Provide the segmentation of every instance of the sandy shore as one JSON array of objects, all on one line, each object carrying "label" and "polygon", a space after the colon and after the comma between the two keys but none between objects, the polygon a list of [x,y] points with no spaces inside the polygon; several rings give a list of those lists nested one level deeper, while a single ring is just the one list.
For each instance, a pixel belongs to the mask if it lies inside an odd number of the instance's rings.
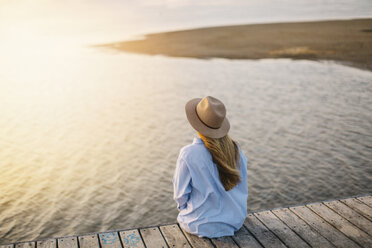
[{"label": "sandy shore", "polygon": [[372,70],[372,19],[356,19],[354,20],[325,21],[309,22],[241,25],[214,27],[150,34],[146,35],[144,40],[137,40],[117,42],[108,44],[101,44],[96,46],[112,48],[121,51],[155,55],[159,54],[176,57],[210,58],[214,57],[236,59],[286,58],[320,60],[334,60],[360,68]]}]

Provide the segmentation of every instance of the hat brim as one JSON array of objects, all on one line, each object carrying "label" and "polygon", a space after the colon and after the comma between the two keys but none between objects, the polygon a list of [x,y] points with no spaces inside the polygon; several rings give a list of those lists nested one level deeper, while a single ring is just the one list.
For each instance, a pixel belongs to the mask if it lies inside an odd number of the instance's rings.
[{"label": "hat brim", "polygon": [[225,117],[222,123],[220,128],[214,129],[216,128],[211,128],[205,125],[199,118],[196,112],[196,107],[198,103],[203,99],[201,98],[194,98],[187,102],[185,106],[185,110],[187,118],[192,127],[197,131],[203,135],[212,138],[220,138],[225,136],[228,132],[230,128],[230,124],[227,118]]}]

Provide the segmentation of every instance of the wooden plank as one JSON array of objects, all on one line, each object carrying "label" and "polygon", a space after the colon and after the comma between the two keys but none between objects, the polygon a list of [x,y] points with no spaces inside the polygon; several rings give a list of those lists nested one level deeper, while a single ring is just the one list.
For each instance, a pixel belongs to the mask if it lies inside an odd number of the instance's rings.
[{"label": "wooden plank", "polygon": [[276,234],[281,240],[283,242],[289,247],[299,247],[310,248],[310,246],[294,232],[286,225],[271,212],[269,211],[262,211],[264,212],[259,212],[254,214],[257,218],[261,220],[269,230]]},{"label": "wooden plank", "polygon": [[372,196],[364,196],[362,197],[357,197],[356,199],[364,203],[370,207],[372,208]]},{"label": "wooden plank", "polygon": [[330,224],[320,217],[310,209],[304,206],[299,206],[295,207],[288,208],[304,220],[308,224],[324,237],[330,241],[333,244],[338,247],[343,247],[347,248],[352,247],[359,247],[357,244],[348,238],[342,233],[335,228]]},{"label": "wooden plank", "polygon": [[78,248],[77,239],[77,237],[71,236],[72,237],[68,237],[58,238],[58,248]]},{"label": "wooden plank", "polygon": [[56,248],[57,243],[56,239],[47,239],[49,240],[45,240],[37,241],[37,248]]},{"label": "wooden plank", "polygon": [[211,240],[207,238],[200,238],[185,231],[176,224],[164,226],[131,230],[127,231],[85,235],[77,237],[75,236],[29,242],[23,242],[6,245],[0,245],[0,248],[95,248],[120,248],[135,247],[145,248],[158,247],[168,247],[167,243],[172,247],[198,247],[202,248],[221,247],[284,247],[288,246],[301,247],[330,247],[334,246],[341,247],[372,247],[372,195],[320,203],[315,203],[304,206],[294,207],[269,211],[264,211],[248,215],[243,226],[234,236],[217,238]]},{"label": "wooden plank", "polygon": [[355,225],[360,229],[372,236],[372,222],[358,213],[357,212],[346,205],[338,201],[332,201],[330,202],[324,202],[325,205],[332,209],[336,212]]},{"label": "wooden plank", "polygon": [[203,248],[212,248],[214,247],[211,242],[208,238],[201,238],[195,235],[189,233],[180,227],[181,230],[191,245],[192,247]]},{"label": "wooden plank", "polygon": [[99,233],[99,238],[101,245],[102,248],[122,248],[119,236],[117,232],[108,232],[104,233]]},{"label": "wooden plank", "polygon": [[145,248],[143,241],[137,229],[132,230],[124,231],[120,232],[121,239],[124,247],[125,248],[130,248],[134,247],[139,248]]},{"label": "wooden plank", "polygon": [[253,236],[252,233],[251,235],[243,225],[235,234],[233,237],[233,240],[237,243],[240,248],[262,248],[262,247]]},{"label": "wooden plank", "polygon": [[286,247],[279,239],[262,224],[253,214],[248,214],[246,219],[244,223],[244,225],[255,237],[264,247]]},{"label": "wooden plank", "polygon": [[20,243],[17,243],[15,246],[15,248],[35,248],[35,242],[24,242]]},{"label": "wooden plank", "polygon": [[239,248],[232,238],[231,236],[223,236],[225,237],[213,238],[211,240],[213,244],[214,244],[216,248]]},{"label": "wooden plank", "polygon": [[0,245],[0,248],[13,248],[14,246],[14,244],[10,244],[6,245]]},{"label": "wooden plank", "polygon": [[344,218],[332,210],[322,203],[315,203],[307,205],[307,206],[340,231],[346,236],[353,240],[357,243],[364,247],[372,247],[372,239],[369,235],[358,228],[352,224]]},{"label": "wooden plank", "polygon": [[160,229],[169,247],[190,247],[190,246],[187,240],[180,229],[177,224],[172,224],[174,225],[160,226]]},{"label": "wooden plank", "polygon": [[80,236],[78,237],[79,243],[79,247],[82,248],[99,248],[99,243],[98,238],[96,234],[92,234],[90,235],[86,235]]},{"label": "wooden plank", "polygon": [[313,247],[318,247],[327,248],[334,247],[330,242],[312,228],[305,222],[302,219],[292,212],[287,208],[282,208],[284,209],[273,210],[272,212],[293,230]]},{"label": "wooden plank", "polygon": [[168,247],[163,237],[158,228],[159,227],[154,227],[150,228],[146,228],[140,229],[140,232],[143,238],[143,240],[147,248],[164,248]]},{"label": "wooden plank", "polygon": [[358,200],[354,198],[348,198],[350,199],[346,199],[340,200],[340,201],[347,205],[371,221],[372,221],[372,208]]}]

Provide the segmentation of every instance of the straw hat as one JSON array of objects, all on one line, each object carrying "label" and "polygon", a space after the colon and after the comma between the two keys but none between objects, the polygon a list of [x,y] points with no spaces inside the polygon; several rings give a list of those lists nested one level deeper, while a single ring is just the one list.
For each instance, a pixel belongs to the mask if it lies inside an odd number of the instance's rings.
[{"label": "straw hat", "polygon": [[186,103],[185,108],[187,118],[192,127],[197,131],[205,136],[212,138],[220,138],[226,135],[230,129],[230,125],[228,120],[226,117],[226,110],[224,104],[219,100],[211,96],[207,96],[203,98],[196,98],[192,99]]}]

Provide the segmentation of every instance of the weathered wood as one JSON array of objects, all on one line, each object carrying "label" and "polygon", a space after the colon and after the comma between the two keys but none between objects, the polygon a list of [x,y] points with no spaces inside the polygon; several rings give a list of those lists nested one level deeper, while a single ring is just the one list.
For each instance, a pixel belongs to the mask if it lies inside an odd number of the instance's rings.
[{"label": "weathered wood", "polygon": [[90,235],[86,235],[80,236],[78,237],[79,243],[79,247],[82,248],[100,248],[98,238],[96,234],[92,234]]},{"label": "weathered wood", "polygon": [[264,247],[286,247],[279,239],[262,224],[253,214],[248,214],[246,219],[244,223],[244,225],[255,237]]},{"label": "weathered wood", "polygon": [[251,235],[243,225],[235,234],[233,237],[233,240],[237,243],[240,248],[262,248],[262,247],[252,235],[252,233]]},{"label": "weathered wood", "polygon": [[343,247],[347,248],[352,247],[359,247],[357,244],[348,238],[342,233],[311,210],[303,205],[298,207],[294,207],[288,208],[304,220],[308,224],[333,244],[338,247]]},{"label": "weathered wood", "polygon": [[164,248],[168,247],[163,237],[158,228],[159,227],[154,227],[150,228],[146,228],[140,229],[140,232],[143,238],[145,244],[147,248]]},{"label": "weathered wood", "polygon": [[160,229],[169,247],[190,247],[187,240],[180,229],[177,224],[172,224],[174,225],[160,226]]},{"label": "weathered wood", "polygon": [[132,248],[134,247],[139,248],[143,248],[145,247],[142,239],[137,229],[135,229],[133,230],[124,231],[120,232],[121,239],[124,247],[125,248]]},{"label": "weathered wood", "polygon": [[279,219],[271,212],[269,211],[262,211],[264,212],[259,212],[254,214],[257,218],[261,220],[265,225],[267,227],[280,238],[282,242],[283,242],[289,247],[301,247],[310,248],[310,246],[294,232]]},{"label": "weathered wood", "polygon": [[237,248],[288,247],[352,247],[372,247],[372,195],[340,200],[309,204],[305,206],[292,207],[258,212],[248,215],[242,228],[236,232],[234,236],[217,238],[212,239],[199,237],[188,233],[177,224],[129,230],[118,232],[107,232],[96,234],[88,234],[80,236],[63,237],[55,239],[41,240],[34,242],[22,242],[6,245],[0,245],[0,248],[122,248],[134,247],[141,248],[191,247],[206,248],[233,247]]},{"label": "weathered wood", "polygon": [[78,238],[74,236],[72,237],[68,237],[58,238],[58,248],[78,248],[77,239]]},{"label": "weathered wood", "polygon": [[332,201],[330,202],[324,202],[324,204],[336,212],[359,228],[367,233],[372,236],[372,222],[352,209],[346,205],[338,201]]},{"label": "weathered wood", "polygon": [[13,248],[14,246],[14,244],[11,244],[7,245],[0,245],[0,248]]},{"label": "weathered wood", "polygon": [[357,197],[356,199],[364,203],[370,207],[372,208],[372,196],[364,196],[362,197]]},{"label": "weathered wood", "polygon": [[340,201],[347,205],[362,215],[372,221],[372,208],[360,201],[354,198],[348,198],[350,199],[346,199],[340,200]]},{"label": "weathered wood", "polygon": [[364,247],[372,247],[372,239],[369,235],[358,228],[345,219],[322,203],[315,203],[307,205],[307,206],[340,231],[346,236],[353,240],[357,243]]},{"label": "weathered wood", "polygon": [[105,233],[100,233],[99,236],[100,241],[101,245],[102,248],[122,248],[119,236],[117,232],[107,232]]},{"label": "weathered wood", "polygon": [[318,247],[327,248],[334,247],[331,243],[320,234],[312,228],[305,222],[299,217],[287,208],[283,208],[285,209],[279,209],[271,211],[286,224],[295,232],[311,245],[313,247]]},{"label": "weathered wood", "polygon": [[35,242],[24,242],[20,243],[17,243],[15,246],[15,248],[35,248]]},{"label": "weathered wood", "polygon": [[57,243],[56,239],[49,239],[47,240],[37,241],[37,248],[56,248],[57,244]]},{"label": "weathered wood", "polygon": [[184,229],[180,228],[183,233],[184,234],[191,245],[193,247],[208,248],[212,248],[214,247],[211,242],[208,238],[201,238],[195,235],[193,235],[185,231]]},{"label": "weathered wood", "polygon": [[223,237],[217,238],[212,238],[211,240],[213,244],[214,244],[216,248],[239,248],[232,238],[231,236],[227,236]]}]

